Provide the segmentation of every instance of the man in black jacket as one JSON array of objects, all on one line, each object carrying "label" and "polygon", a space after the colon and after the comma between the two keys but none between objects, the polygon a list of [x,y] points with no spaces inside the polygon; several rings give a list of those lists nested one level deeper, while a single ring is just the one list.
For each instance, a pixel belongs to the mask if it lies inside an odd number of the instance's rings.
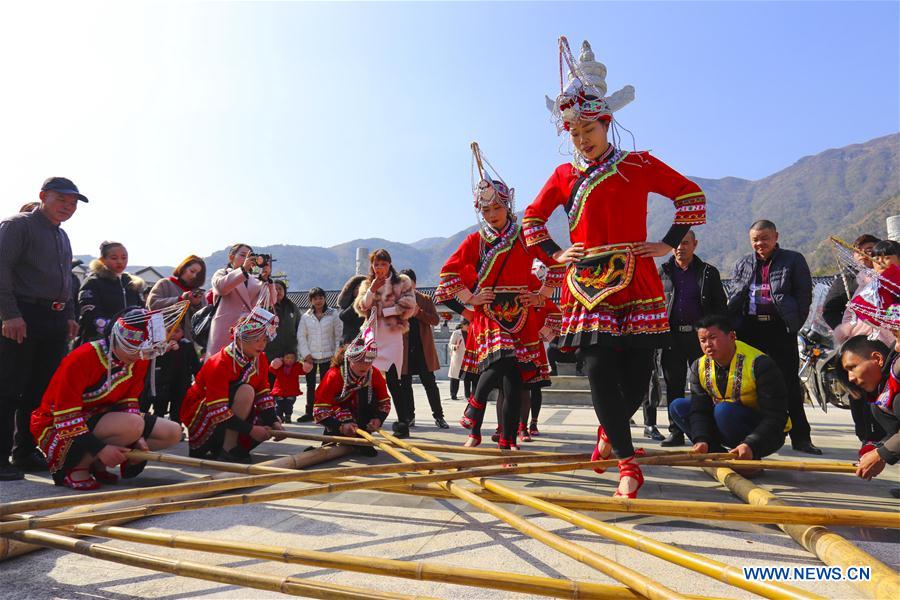
[{"label": "man in black jacket", "polygon": [[786,389],[784,379],[774,361],[757,349],[738,341],[728,318],[720,315],[711,315],[700,320],[697,325],[697,333],[704,356],[692,363],[690,379],[690,397],[676,400],[671,409],[673,415],[694,442],[693,451],[698,453],[721,452],[724,445],[741,460],[756,460],[775,452],[783,446],[786,432],[792,427],[787,413]]},{"label": "man in black jacket", "polygon": [[758,220],[750,227],[749,237],[754,253],[745,256],[736,263],[732,276],[733,283],[732,294],[728,304],[728,312],[738,326],[737,335],[740,340],[762,351],[773,359],[784,376],[788,392],[788,410],[793,426],[790,432],[793,450],[818,455],[823,452],[812,444],[809,423],[805,414],[799,376],[799,357],[797,334],[807,318],[812,298],[812,278],[806,261],[801,253],[780,248],[775,224],[767,220]]},{"label": "man in black jacket", "polygon": [[[672,252],[673,256],[659,267],[659,272],[664,288],[671,334],[670,345],[662,350],[661,365],[666,386],[667,404],[670,408],[675,399],[684,397],[688,368],[702,353],[694,325],[702,317],[714,314],[725,314],[727,307],[727,299],[718,270],[694,255],[698,242],[694,233],[691,229]],[[684,445],[684,434],[674,421],[669,412],[669,436],[660,444],[664,447]]]},{"label": "man in black jacket", "polygon": [[45,389],[68,348],[68,340],[75,336],[78,327],[72,302],[71,248],[67,233],[59,226],[74,214],[80,201],[88,202],[72,181],[60,176],[45,180],[40,193],[41,205],[31,212],[21,213],[0,221],[0,320],[2,327],[0,338],[0,481],[23,479],[25,470],[46,470],[47,465],[29,429],[31,413],[40,403]]}]

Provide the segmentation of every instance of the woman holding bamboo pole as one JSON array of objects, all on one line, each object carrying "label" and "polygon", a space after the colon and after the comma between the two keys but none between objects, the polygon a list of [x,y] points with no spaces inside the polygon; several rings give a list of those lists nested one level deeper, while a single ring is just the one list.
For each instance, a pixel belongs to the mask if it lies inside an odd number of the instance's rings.
[{"label": "woman holding bamboo pole", "polygon": [[[647,152],[629,152],[617,147],[617,129],[613,113],[633,100],[635,91],[630,85],[606,97],[606,67],[595,60],[589,44],[585,40],[579,61],[575,61],[565,37],[559,39],[561,91],[555,102],[547,100],[559,132],[568,132],[574,149],[572,163],[559,165],[524,214],[523,225],[528,246],[541,248],[560,262],[572,263],[567,273],[561,301],[564,314],[559,346],[563,351],[579,351],[590,383],[592,401],[599,423],[594,454],[598,459],[614,455],[620,460],[618,496],[635,497],[643,481],[629,427],[629,419],[642,402],[649,385],[653,352],[666,343],[669,330],[663,287],[652,257],[663,257],[679,244],[691,226],[705,223],[705,197],[697,185]],[[661,241],[648,241],[647,225],[648,195],[652,192],[671,198],[675,206],[675,221]],[[564,250],[553,240],[546,225],[552,214],[560,206],[566,211],[572,246]],[[568,86],[562,80],[564,63],[570,68]]]},{"label": "woman holding bamboo pole", "polygon": [[30,429],[47,460],[55,484],[81,491],[97,489],[101,483],[113,483],[119,478],[105,469],[119,465],[123,478],[135,477],[143,468],[147,461],[129,462],[124,454],[131,448],[160,450],[180,442],[182,430],[178,424],[152,415],[141,415],[139,408],[139,399],[151,361],[171,348],[167,331],[177,327],[188,303],[183,302],[163,311],[129,310],[109,324],[104,338],[81,345],[65,357],[49,383],[41,404],[32,414]]},{"label": "woman holding bamboo pole", "polygon": [[[514,212],[514,193],[496,173],[488,174],[490,165],[483,157],[477,144],[473,143],[473,187],[474,203],[480,226],[478,231],[469,235],[442,267],[434,302],[473,306],[462,371],[467,379],[479,379],[461,422],[462,426],[473,430],[466,445],[477,446],[481,440],[480,426],[489,392],[501,386],[504,398],[499,445],[501,449],[518,449],[516,437],[520,413],[520,402],[523,383],[549,385],[549,368],[543,342],[554,338],[561,314],[549,298],[561,282],[562,266],[542,251],[527,248]],[[531,271],[535,257],[548,265],[550,273],[542,285]]]},{"label": "woman holding bamboo pole", "polygon": [[[313,418],[318,423],[324,426],[326,435],[355,436],[358,426],[371,431],[379,430],[390,412],[391,400],[385,379],[380,370],[372,367],[378,353],[377,343],[370,327],[364,327],[363,331],[349,344],[338,349],[332,360],[330,369],[326,372],[316,390]],[[371,446],[356,446],[356,452],[365,456],[375,456],[377,451]]]},{"label": "woman holding bamboo pole", "polygon": [[180,415],[183,423],[187,424],[189,436],[189,456],[199,459],[210,455],[218,460],[248,464],[252,462],[250,452],[258,444],[272,437],[282,439],[278,433],[284,428],[275,413],[275,401],[270,393],[268,361],[264,353],[265,346],[274,337],[276,329],[276,317],[264,309],[257,307],[234,326],[232,342],[207,359],[183,401]]}]

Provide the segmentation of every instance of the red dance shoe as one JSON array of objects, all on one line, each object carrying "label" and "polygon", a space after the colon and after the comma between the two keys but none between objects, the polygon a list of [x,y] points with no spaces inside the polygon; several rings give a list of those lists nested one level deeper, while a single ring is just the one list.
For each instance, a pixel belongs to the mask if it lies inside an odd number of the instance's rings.
[{"label": "red dance shoe", "polygon": [[520,442],[532,442],[533,440],[531,436],[527,427],[523,423],[519,423],[518,438]]},{"label": "red dance shoe", "polygon": [[81,480],[73,480],[70,475],[75,472],[82,471],[90,473],[90,469],[86,467],[77,467],[68,471],[62,481],[59,485],[65,486],[77,491],[89,491],[98,489],[101,485],[92,474],[89,478]]},{"label": "red dance shoe", "polygon": [[94,465],[91,470],[94,477],[98,482],[105,484],[114,484],[118,482],[119,478],[118,476],[110,472],[103,466]]},{"label": "red dance shoe", "polygon": [[632,499],[637,498],[637,493],[644,483],[644,479],[641,468],[638,463],[634,462],[635,458],[644,454],[643,450],[637,450],[633,456],[618,462],[619,476],[620,484],[623,479],[630,477],[636,480],[638,484],[634,490],[626,494],[623,494],[617,489],[613,497],[626,497]]},{"label": "red dance shoe", "polygon": [[536,420],[532,420],[529,427],[529,432],[532,437],[535,437],[540,435],[540,433],[538,429],[537,422]]},{"label": "red dance shoe", "polygon": [[[602,425],[598,426],[597,435],[597,442],[591,456],[591,461],[608,460],[612,452],[612,447]],[[593,470],[600,475],[606,471],[605,467],[601,468],[594,468]],[[601,443],[606,444],[606,452],[601,454],[600,447]]]},{"label": "red dance shoe", "polygon": [[472,448],[476,447],[480,445],[482,441],[481,435],[470,433],[467,440],[464,444],[464,447],[468,447]]}]

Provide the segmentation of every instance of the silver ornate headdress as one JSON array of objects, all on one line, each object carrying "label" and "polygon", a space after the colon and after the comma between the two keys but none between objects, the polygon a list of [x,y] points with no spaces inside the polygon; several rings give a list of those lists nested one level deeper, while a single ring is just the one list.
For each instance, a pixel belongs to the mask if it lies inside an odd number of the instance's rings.
[{"label": "silver ornate headdress", "polygon": [[472,142],[471,146],[472,152],[471,181],[475,210],[482,235],[489,241],[496,239],[502,232],[497,231],[486,222],[482,214],[482,209],[495,203],[508,208],[510,221],[515,221],[515,189],[509,187],[483,154],[477,142]]},{"label": "silver ornate headdress", "polygon": [[[607,72],[605,65],[596,61],[589,42],[585,40],[582,45],[579,61],[575,61],[566,38],[562,35],[559,39],[560,93],[555,101],[545,96],[547,106],[556,122],[558,134],[566,130],[579,119],[586,120],[611,119],[613,113],[635,100],[634,86],[628,85],[606,97],[607,87],[605,79]],[[563,79],[566,66],[568,70],[567,82]]]}]

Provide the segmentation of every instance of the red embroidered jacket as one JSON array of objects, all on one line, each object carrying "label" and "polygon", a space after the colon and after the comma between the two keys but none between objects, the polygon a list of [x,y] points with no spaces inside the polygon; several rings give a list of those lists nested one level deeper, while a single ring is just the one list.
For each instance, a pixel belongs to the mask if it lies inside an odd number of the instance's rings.
[{"label": "red embroidered jacket", "polygon": [[[30,430],[40,446],[44,448],[46,444],[41,443],[49,436],[56,435],[59,441],[70,440],[78,436],[91,435],[85,422],[93,415],[114,410],[139,414],[139,398],[143,390],[149,361],[141,360],[126,365],[114,360],[110,377],[108,379],[108,360],[106,343],[102,341],[83,344],[75,349],[62,360],[45,391],[41,404],[31,415]],[[105,445],[97,440],[90,445],[92,453],[98,451]]]}]

